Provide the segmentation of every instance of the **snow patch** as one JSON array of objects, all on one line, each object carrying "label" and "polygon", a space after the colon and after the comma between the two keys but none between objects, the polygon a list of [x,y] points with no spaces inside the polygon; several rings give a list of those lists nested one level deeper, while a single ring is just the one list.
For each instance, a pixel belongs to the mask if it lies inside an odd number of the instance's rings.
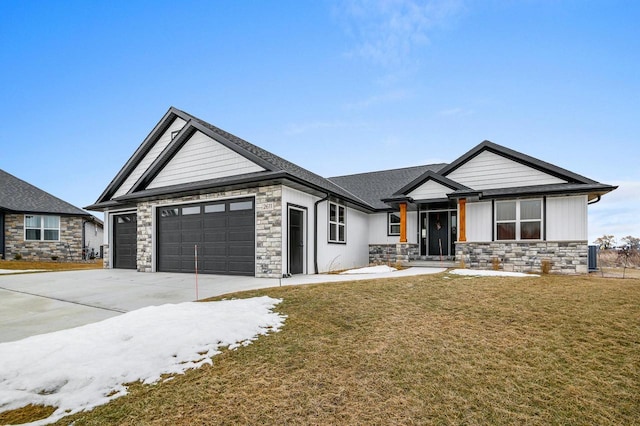
[{"label": "snow patch", "polygon": [[345,271],[340,273],[341,275],[354,274],[373,274],[388,273],[392,272],[397,271],[397,269],[386,265],[378,265],[376,266],[366,267],[355,269]]},{"label": "snow patch", "polygon": [[540,275],[515,272],[498,271],[488,270],[480,270],[460,269],[456,269],[449,272],[451,274],[466,276],[481,276],[504,277],[538,277]]},{"label": "snow patch", "polygon": [[49,424],[67,415],[94,408],[127,393],[126,383],[141,381],[146,384],[156,383],[165,375],[181,374],[188,370],[212,363],[212,359],[223,347],[235,348],[249,344],[260,335],[278,331],[287,317],[272,311],[282,300],[265,297],[204,303],[194,302],[147,307],[99,322],[71,329],[30,337],[14,342],[0,343],[0,412],[16,409],[30,404],[54,406],[58,409],[48,418],[30,424],[35,425]]}]

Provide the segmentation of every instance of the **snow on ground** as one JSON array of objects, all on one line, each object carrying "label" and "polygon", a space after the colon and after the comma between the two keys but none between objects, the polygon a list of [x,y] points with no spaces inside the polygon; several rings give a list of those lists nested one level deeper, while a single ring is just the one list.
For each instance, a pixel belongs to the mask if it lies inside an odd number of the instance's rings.
[{"label": "snow on ground", "polygon": [[265,297],[204,303],[186,303],[147,307],[99,322],[71,329],[31,337],[15,342],[0,343],[0,413],[32,404],[58,407],[51,417],[31,424],[36,425],[51,423],[66,415],[85,410],[104,404],[127,393],[126,383],[141,381],[146,384],[158,382],[163,374],[180,374],[189,369],[212,363],[211,358],[227,346],[232,349],[248,344],[259,336],[279,330],[286,317],[272,311],[281,300]]},{"label": "snow on ground", "polygon": [[355,269],[344,271],[339,274],[372,274],[387,273],[396,271],[398,269],[385,265],[378,265],[376,266],[366,267]]},{"label": "snow on ground", "polygon": [[458,275],[469,276],[483,276],[506,277],[539,277],[539,275],[533,274],[522,273],[514,272],[496,271],[492,270],[480,270],[460,269],[456,269],[449,272],[449,273]]}]

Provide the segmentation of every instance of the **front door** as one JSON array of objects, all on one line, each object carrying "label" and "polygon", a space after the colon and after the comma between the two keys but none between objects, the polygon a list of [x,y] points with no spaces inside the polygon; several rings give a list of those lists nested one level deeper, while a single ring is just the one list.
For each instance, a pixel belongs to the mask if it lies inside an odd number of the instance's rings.
[{"label": "front door", "polygon": [[289,274],[299,274],[303,273],[304,245],[304,211],[293,208],[289,208],[289,230],[288,234],[289,238],[288,244],[289,248]]},{"label": "front door", "polygon": [[448,233],[449,229],[449,212],[429,212],[428,231],[429,256],[449,256],[449,237]]}]

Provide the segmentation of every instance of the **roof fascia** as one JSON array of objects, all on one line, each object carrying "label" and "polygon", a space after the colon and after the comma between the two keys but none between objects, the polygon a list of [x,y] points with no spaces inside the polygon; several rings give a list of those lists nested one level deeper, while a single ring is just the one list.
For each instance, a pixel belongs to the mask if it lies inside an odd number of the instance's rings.
[{"label": "roof fascia", "polygon": [[592,184],[597,182],[583,176],[541,160],[492,142],[485,140],[444,168],[439,173],[446,176],[481,153],[486,150],[542,172],[568,181],[574,183]]},{"label": "roof fascia", "polygon": [[160,137],[177,117],[187,121],[190,119],[182,112],[174,107],[170,107],[169,109],[147,136],[103,192],[98,198],[98,201],[93,205],[98,205],[111,198],[113,195],[153,146]]},{"label": "roof fascia", "polygon": [[129,194],[144,190],[180,150],[190,138],[194,135],[196,131],[200,131],[217,142],[232,150],[238,154],[256,163],[270,172],[275,171],[272,165],[224,138],[198,122],[196,120],[189,117],[187,122],[178,135],[169,143],[165,149],[154,161],[148,169],[138,180],[132,187],[128,193]]},{"label": "roof fascia", "polygon": [[424,173],[397,191],[394,195],[403,195],[408,193],[429,180],[432,180],[442,185],[454,190],[471,189],[439,174],[429,170]]},{"label": "roof fascia", "polygon": [[586,183],[584,188],[563,188],[561,185],[553,188],[533,188],[529,190],[523,190],[521,189],[510,192],[494,193],[490,190],[485,191],[465,192],[455,192],[447,195],[451,198],[458,198],[479,197],[479,199],[498,199],[533,196],[558,195],[578,195],[582,194],[595,195],[603,195],[618,188],[617,186],[598,184],[592,185]]}]

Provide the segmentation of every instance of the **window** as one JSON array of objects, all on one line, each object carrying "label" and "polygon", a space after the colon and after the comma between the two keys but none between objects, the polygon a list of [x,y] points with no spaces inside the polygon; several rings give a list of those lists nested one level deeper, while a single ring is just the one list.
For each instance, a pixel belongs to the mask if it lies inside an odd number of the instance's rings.
[{"label": "window", "polygon": [[532,200],[523,200],[500,202],[496,202],[496,240],[540,240],[542,227],[542,201],[538,199]]},{"label": "window", "polygon": [[396,235],[400,235],[400,214],[397,212],[392,212],[388,213],[388,235],[391,236]]},{"label": "window", "polygon": [[346,234],[345,230],[346,224],[346,208],[343,206],[335,203],[329,202],[329,242],[342,243],[346,243]]},{"label": "window", "polygon": [[248,210],[253,208],[253,201],[243,201],[239,202],[234,202],[230,203],[229,207],[230,211]]},{"label": "window", "polygon": [[36,241],[58,241],[60,233],[60,216],[55,216],[25,215],[25,240]]},{"label": "window", "polygon": [[183,207],[182,210],[182,214],[183,216],[190,215],[200,214],[201,212],[200,206],[193,206],[191,207]]}]

